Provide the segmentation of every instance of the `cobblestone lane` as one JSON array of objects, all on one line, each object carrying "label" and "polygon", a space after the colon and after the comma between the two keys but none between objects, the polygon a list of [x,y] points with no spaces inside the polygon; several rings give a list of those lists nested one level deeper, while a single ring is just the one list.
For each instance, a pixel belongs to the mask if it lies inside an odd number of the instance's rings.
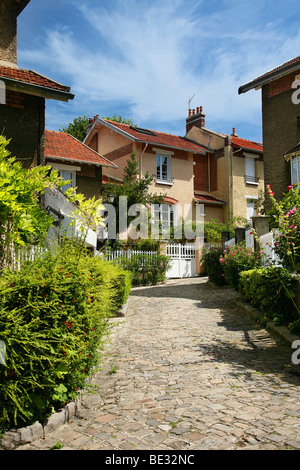
[{"label": "cobblestone lane", "polygon": [[300,408],[299,403],[300,377],[291,362],[292,348],[261,327],[234,302],[237,295],[232,290],[216,288],[210,285],[204,277],[185,280],[169,281],[167,285],[148,288],[139,288],[132,291],[126,317],[113,320],[112,334],[106,348],[103,369],[94,376],[93,383],[99,386],[97,393],[85,395],[79,415],[73,421],[33,444],[23,445],[20,449],[48,449],[59,441],[64,445],[63,449],[116,450],[156,450],[251,449],[255,450],[290,449],[300,449]]}]

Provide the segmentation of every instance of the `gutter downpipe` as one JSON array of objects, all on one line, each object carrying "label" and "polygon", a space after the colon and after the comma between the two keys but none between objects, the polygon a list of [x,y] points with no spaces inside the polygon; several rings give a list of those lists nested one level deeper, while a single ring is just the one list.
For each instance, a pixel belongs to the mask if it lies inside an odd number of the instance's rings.
[{"label": "gutter downpipe", "polygon": [[140,156],[139,161],[139,177],[141,181],[142,175],[142,158],[148,146],[148,142],[144,144],[146,145],[145,146]]}]

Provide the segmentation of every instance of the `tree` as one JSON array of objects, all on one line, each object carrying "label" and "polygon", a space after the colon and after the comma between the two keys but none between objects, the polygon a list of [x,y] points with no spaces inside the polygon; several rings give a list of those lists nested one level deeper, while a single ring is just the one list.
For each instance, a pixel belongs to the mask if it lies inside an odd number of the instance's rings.
[{"label": "tree", "polygon": [[[117,229],[118,227],[119,216],[120,212],[119,201],[120,196],[127,196],[127,207],[129,208],[135,204],[142,204],[148,207],[152,204],[163,204],[164,195],[157,195],[149,192],[149,187],[154,179],[154,175],[151,175],[147,172],[144,177],[140,178],[139,175],[139,164],[136,158],[136,154],[133,150],[124,170],[123,177],[123,183],[114,182],[105,186],[103,196],[103,203],[107,202],[109,193],[114,193],[114,200],[113,205],[116,211]],[[127,226],[136,218],[128,216]]]},{"label": "tree", "polygon": [[[58,129],[62,132],[67,133],[71,135],[77,139],[82,142],[86,136],[86,127],[88,126],[89,122],[87,115],[83,115],[85,116],[80,116],[74,119],[73,122],[69,123],[66,127],[62,127],[62,129]],[[115,114],[113,117],[106,117],[102,119],[104,119],[120,123],[129,125],[134,126],[132,119],[123,119],[122,117]]]},{"label": "tree", "polygon": [[63,127],[60,131],[61,132],[67,133],[71,135],[77,139],[82,142],[85,139],[86,135],[86,128],[89,123],[89,120],[86,114],[83,117],[79,116],[79,117],[74,119],[72,123],[69,123],[67,127]]},{"label": "tree", "polygon": [[5,266],[11,265],[12,261],[13,247],[20,246],[24,246],[34,243],[43,239],[51,226],[54,220],[41,208],[40,201],[41,196],[47,188],[54,190],[63,184],[56,171],[50,172],[50,166],[39,166],[28,169],[24,169],[21,163],[17,162],[15,158],[11,157],[9,152],[6,148],[9,143],[3,136],[0,136],[0,270]]}]

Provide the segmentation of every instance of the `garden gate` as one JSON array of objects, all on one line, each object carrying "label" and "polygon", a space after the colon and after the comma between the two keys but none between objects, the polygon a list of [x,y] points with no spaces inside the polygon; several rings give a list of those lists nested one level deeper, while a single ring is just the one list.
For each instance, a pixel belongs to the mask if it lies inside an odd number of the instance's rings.
[{"label": "garden gate", "polygon": [[172,264],[166,274],[167,278],[181,278],[192,277],[197,275],[196,262],[196,251],[195,244],[167,244],[167,254],[172,260]]}]

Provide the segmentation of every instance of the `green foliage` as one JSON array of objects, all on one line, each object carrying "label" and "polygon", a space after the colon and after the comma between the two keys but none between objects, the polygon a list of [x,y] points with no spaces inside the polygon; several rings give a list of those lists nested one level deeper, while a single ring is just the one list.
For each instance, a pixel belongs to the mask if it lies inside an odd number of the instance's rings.
[{"label": "green foliage", "polygon": [[204,247],[202,253],[202,258],[201,260],[204,271],[211,281],[220,286],[225,285],[226,283],[224,271],[222,262],[220,264],[220,259],[223,254],[222,248],[208,248]]},{"label": "green foliage", "polygon": [[54,189],[63,184],[59,179],[56,171],[51,172],[51,176],[48,175],[50,167],[35,167],[31,169],[24,169],[21,163],[12,158],[6,148],[9,142],[4,137],[0,136],[0,268],[12,263],[12,244],[24,246],[29,243],[33,243],[43,238],[52,224],[53,220],[40,206],[39,200],[46,188]]},{"label": "green foliage", "polygon": [[74,119],[72,123],[69,123],[66,127],[62,127],[62,129],[58,129],[62,132],[67,133],[71,135],[81,142],[85,139],[86,135],[86,127],[88,126],[89,122],[87,115],[85,115]]},{"label": "green foliage", "polygon": [[[115,198],[113,205],[116,211],[116,216],[117,226],[118,228],[119,214],[119,196],[127,196],[127,207],[129,208],[135,204],[141,204],[148,207],[151,204],[162,204],[163,200],[163,196],[154,195],[149,192],[149,188],[155,177],[146,173],[145,177],[139,178],[139,165],[136,159],[136,153],[133,151],[124,170],[123,180],[122,184],[117,183],[109,184],[104,190],[103,199],[104,203],[107,199],[109,194],[113,193]],[[136,218],[128,216],[128,226]]]},{"label": "green foliage", "polygon": [[109,330],[108,320],[127,299],[130,289],[130,274],[97,257],[81,252],[79,257],[77,244],[65,242],[62,248],[55,253],[49,251],[33,262],[25,263],[18,272],[5,270],[0,281],[1,292],[0,303],[0,339],[6,344],[6,364],[0,366],[0,394],[1,398],[0,421],[0,429],[5,430],[30,424],[36,420],[44,419],[53,409],[57,409],[70,400],[76,398],[78,389],[85,388],[87,378],[99,363],[101,356],[101,347]]},{"label": "green foliage", "polygon": [[242,243],[235,245],[224,250],[223,256],[219,259],[223,267],[226,281],[229,285],[237,290],[239,289],[239,282],[240,278],[239,275],[242,271],[246,271],[261,266],[262,260],[261,252],[254,252],[250,249],[246,248],[244,241]]},{"label": "green foliage", "polygon": [[240,276],[239,291],[244,299],[262,312],[265,318],[274,322],[278,325],[288,325],[295,322],[299,317],[292,300],[295,295],[295,283],[293,278],[287,270],[281,267],[270,267],[250,270],[241,272]]},{"label": "green foliage", "polygon": [[131,257],[132,258],[127,258],[121,257],[115,262],[119,263],[122,268],[131,272],[132,274],[132,286],[154,285],[158,284],[166,279],[165,275],[167,270],[169,267],[171,262],[170,258],[164,255],[154,255],[150,256],[146,254],[138,254]]},{"label": "green foliage", "polygon": [[[59,129],[61,133],[62,132],[67,133],[71,135],[80,141],[83,142],[86,136],[86,129],[89,123],[89,119],[86,114],[85,116],[79,116],[66,126]],[[102,118],[115,122],[130,125],[134,127],[133,120],[129,119],[123,119],[122,117],[115,114],[113,117],[108,117]]]},{"label": "green foliage", "polygon": [[275,247],[275,253],[279,255],[283,265],[288,269],[300,273],[300,184],[296,184],[288,187],[288,191],[281,200],[280,202],[276,202],[275,196],[270,186],[267,189],[268,194],[273,203],[273,207],[269,214],[272,215],[272,224],[273,228],[278,228],[279,232],[274,243]]},{"label": "green foliage", "polygon": [[240,216],[230,217],[230,219],[225,223],[219,222],[212,218],[208,221],[204,223],[204,234],[206,242],[210,244],[221,244],[222,240],[222,232],[226,231],[230,232],[230,237],[233,238],[234,236],[234,228],[239,227],[243,227],[247,228],[249,224],[248,223],[247,219]]},{"label": "green foliage", "polygon": [[122,118],[122,117],[115,114],[114,113],[113,117],[106,117],[102,118],[110,121],[113,121],[119,123],[128,125],[137,127],[136,126],[136,123],[135,125],[132,119],[130,119]]}]

